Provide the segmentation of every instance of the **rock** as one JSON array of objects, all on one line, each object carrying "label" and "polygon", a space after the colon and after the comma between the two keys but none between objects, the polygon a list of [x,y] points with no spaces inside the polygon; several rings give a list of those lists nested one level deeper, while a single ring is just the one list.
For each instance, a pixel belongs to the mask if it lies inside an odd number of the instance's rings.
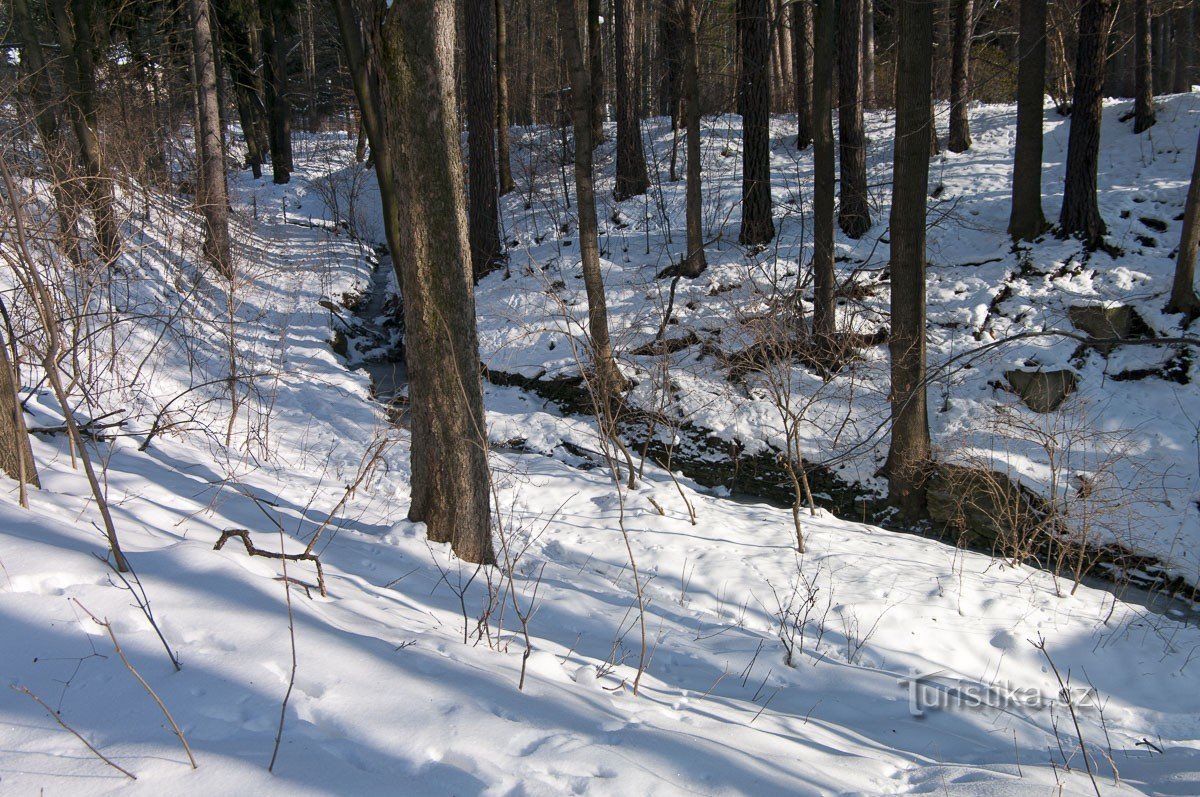
[{"label": "rock", "polygon": [[1038,527],[1044,515],[1038,498],[1000,472],[949,464],[938,464],[927,485],[927,509],[935,527],[959,541],[969,544],[997,549],[1007,555],[1028,547],[1026,543]]},{"label": "rock", "polygon": [[1037,371],[1010,370],[1005,372],[1005,378],[1027,407],[1036,412],[1045,413],[1054,411],[1076,390],[1077,378],[1074,372],[1069,370]]},{"label": "rock", "polygon": [[[1108,307],[1098,304],[1073,306],[1068,308],[1068,316],[1073,325],[1093,338],[1102,339],[1121,339],[1137,336],[1152,334],[1150,328],[1132,306],[1120,305]],[[1106,355],[1111,351],[1113,345],[1103,345],[1095,347]]]}]

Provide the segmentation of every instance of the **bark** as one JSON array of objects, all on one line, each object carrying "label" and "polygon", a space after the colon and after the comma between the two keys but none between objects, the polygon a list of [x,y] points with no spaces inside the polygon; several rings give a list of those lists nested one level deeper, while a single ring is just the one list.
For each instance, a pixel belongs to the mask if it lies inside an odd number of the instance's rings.
[{"label": "bark", "polygon": [[575,143],[574,172],[578,213],[581,262],[588,305],[588,317],[592,362],[600,399],[607,402],[624,388],[624,381],[616,365],[609,336],[606,301],[600,267],[598,235],[593,168],[592,111],[594,107],[591,97],[590,75],[579,33],[579,22],[574,0],[557,0],[560,30],[571,78],[571,101]]},{"label": "bark", "polygon": [[265,102],[267,110],[269,140],[273,179],[275,184],[287,184],[294,166],[291,137],[292,111],[288,83],[287,59],[288,45],[288,24],[287,13],[279,0],[259,0],[263,21],[263,39]]},{"label": "bark", "polygon": [[814,142],[814,251],[812,264],[814,283],[813,331],[817,340],[830,340],[835,330],[835,274],[834,267],[835,191],[835,148],[832,123],[833,87],[837,18],[837,0],[816,0],[814,16],[813,102]]},{"label": "bark", "polygon": [[971,45],[974,33],[974,0],[955,0],[950,95],[950,113],[947,149],[952,152],[960,153],[969,149],[972,143],[968,114],[970,99],[970,59]]},{"label": "bark", "polygon": [[16,376],[8,354],[8,343],[0,329],[0,471],[22,484],[40,487],[39,480],[21,405],[18,397]]},{"label": "bark", "polygon": [[617,123],[615,199],[619,201],[643,194],[648,190],[649,180],[643,146],[639,115],[639,76],[637,70],[635,5],[633,0],[614,0],[616,45],[614,81]]},{"label": "bark", "polygon": [[1195,26],[1195,17],[1198,12],[1196,3],[1179,5],[1172,13],[1171,21],[1173,37],[1172,93],[1185,93],[1191,90],[1192,74],[1195,62],[1197,45],[1196,41],[1197,33]]},{"label": "bark", "polygon": [[681,0],[681,23],[683,43],[682,88],[687,130],[686,143],[686,242],[687,252],[680,269],[683,275],[692,278],[698,277],[707,267],[704,249],[702,221],[701,147],[699,72],[698,19],[695,0]]},{"label": "bark", "polygon": [[875,25],[874,0],[863,0],[863,100],[866,108],[875,108],[879,100],[876,93],[875,64]]},{"label": "bark", "polygon": [[894,178],[890,220],[891,248],[891,331],[890,335],[892,424],[887,466],[889,497],[906,521],[915,521],[925,513],[925,482],[931,456],[926,393],[926,276],[926,205],[929,161],[928,140],[930,126],[933,6],[926,0],[900,0],[898,7],[897,34],[897,71],[904,78],[897,81]]},{"label": "bark", "polygon": [[189,0],[189,11],[191,16],[194,71],[197,83],[196,90],[198,127],[196,133],[196,198],[205,223],[204,253],[207,260],[226,279],[234,278],[229,228],[229,208],[217,89],[217,75],[209,0]]},{"label": "bark", "polygon": [[495,562],[490,533],[489,477],[476,330],[454,84],[454,10],[452,0],[395,0],[386,11],[370,0],[359,0],[380,19],[371,29],[380,64],[381,126],[391,158],[380,178],[395,182],[402,245],[393,254],[403,290],[412,431],[412,498],[408,518],[425,523],[430,540],[449,543],[460,558],[473,563]]},{"label": "bark", "polygon": [[494,145],[494,129],[496,117],[495,82],[491,59],[494,34],[492,23],[493,0],[467,0],[464,17],[467,102],[466,112],[468,151],[468,220],[473,273],[475,282],[495,269],[502,261],[499,232],[497,169]]},{"label": "bark", "polygon": [[839,142],[841,189],[838,222],[844,233],[854,239],[860,238],[871,226],[868,202],[865,158],[866,150],[862,97],[862,0],[838,0],[838,30]]},{"label": "bark", "polygon": [[744,245],[764,245],[774,238],[775,232],[772,215],[770,154],[770,69],[771,51],[769,0],[739,0],[742,62],[740,89],[743,118],[743,144],[742,219],[738,242]]},{"label": "bark", "polygon": [[495,0],[496,48],[496,104],[497,154],[499,174],[499,195],[505,195],[516,189],[512,175],[509,136],[510,117],[508,84],[509,79],[507,17],[506,0]]},{"label": "bark", "polygon": [[604,126],[605,114],[603,73],[603,57],[601,23],[601,0],[587,0],[587,46],[589,81],[592,99],[591,115],[592,135],[592,147],[597,146],[604,141]]},{"label": "bark", "polygon": [[1046,0],[1020,0],[1020,13],[1018,51],[1017,122],[1011,205],[1008,233],[1013,239],[1032,241],[1044,232],[1047,225],[1043,214],[1041,185],[1042,167],[1044,95],[1046,64]]},{"label": "bark", "polygon": [[686,35],[684,28],[686,13],[685,3],[689,0],[663,0],[658,17],[657,38],[663,72],[661,76],[658,93],[660,114],[671,117],[673,131],[686,125],[680,112],[683,92],[684,52],[686,45]]},{"label": "bark", "polygon": [[1105,64],[1105,34],[1108,29],[1114,7],[1111,0],[1083,0],[1080,13],[1075,85],[1069,137],[1063,203],[1060,219],[1061,234],[1079,236],[1090,250],[1101,245],[1106,228],[1099,212],[1097,197],[1097,174],[1102,106],[1102,92]]},{"label": "bark", "polygon": [[1183,230],[1177,256],[1176,267],[1171,295],[1166,308],[1166,313],[1186,313],[1190,320],[1200,315],[1200,300],[1194,288],[1197,253],[1200,248],[1200,137],[1198,137],[1196,155],[1189,189],[1185,206]]},{"label": "bark", "polygon": [[245,162],[256,179],[261,177],[266,148],[259,134],[262,125],[263,105],[254,66],[257,62],[253,52],[249,27],[252,22],[243,15],[235,14],[230,7],[234,4],[227,2],[214,2],[213,6],[218,26],[222,31],[221,42],[233,87],[234,100],[247,150]]},{"label": "bark", "polygon": [[1134,38],[1135,60],[1134,132],[1139,134],[1154,125],[1156,120],[1153,97],[1151,16],[1150,0],[1135,0],[1135,34]]},{"label": "bark", "polygon": [[95,71],[92,55],[93,44],[92,17],[95,7],[86,0],[51,0],[50,5],[58,42],[63,55],[61,62],[67,98],[66,105],[79,150],[79,161],[83,171],[82,180],[83,192],[92,211],[96,237],[96,252],[103,261],[111,264],[119,256],[121,244],[115,207],[112,180],[105,166],[96,120]]},{"label": "bark", "polygon": [[792,24],[795,103],[797,118],[797,130],[796,145],[798,149],[806,149],[812,142],[813,137],[812,80],[813,69],[812,50],[812,18],[811,3],[802,1],[791,4]]}]

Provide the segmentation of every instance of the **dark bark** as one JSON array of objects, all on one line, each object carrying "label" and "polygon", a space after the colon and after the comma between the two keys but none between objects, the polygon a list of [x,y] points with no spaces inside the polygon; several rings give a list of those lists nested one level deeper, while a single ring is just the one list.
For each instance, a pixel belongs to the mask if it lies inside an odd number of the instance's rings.
[{"label": "dark bark", "polygon": [[1172,13],[1171,20],[1174,59],[1172,67],[1172,93],[1184,93],[1190,91],[1196,57],[1197,43],[1196,17],[1200,10],[1200,5],[1194,3],[1178,5]]},{"label": "dark bark", "polygon": [[287,63],[289,24],[287,11],[280,0],[261,0],[260,7],[263,19],[264,97],[267,111],[268,131],[273,180],[277,184],[287,184],[294,167],[291,136],[292,113]]},{"label": "dark bark", "polygon": [[673,129],[679,129],[686,125],[681,113],[683,92],[684,54],[686,43],[686,35],[684,28],[686,13],[685,0],[663,0],[658,16],[658,48],[661,55],[662,72],[658,93],[660,114],[671,117]]},{"label": "dark bark", "polygon": [[234,100],[247,150],[246,163],[255,178],[262,177],[262,168],[269,146],[263,133],[265,126],[265,116],[258,65],[261,61],[261,54],[256,54],[254,44],[259,35],[260,24],[257,6],[251,3],[234,3],[227,0],[212,3],[216,23],[221,31],[221,44],[232,84]]},{"label": "dark bark", "polygon": [[1046,0],[1020,0],[1020,12],[1018,50],[1017,122],[1010,217],[1008,232],[1013,239],[1032,241],[1044,232],[1047,225],[1042,209],[1041,175],[1042,170],[1044,92],[1046,61]]},{"label": "dark bark", "polygon": [[698,20],[696,0],[680,0],[682,37],[683,41],[682,89],[687,131],[686,152],[686,240],[687,252],[680,268],[682,275],[692,278],[698,277],[707,267],[703,238],[702,219],[701,150]]},{"label": "dark bark", "polygon": [[771,49],[769,0],[739,0],[739,12],[741,23],[741,40],[742,66],[739,86],[743,119],[743,142],[742,219],[738,242],[744,245],[764,245],[774,238],[775,232],[772,215],[770,154],[770,69]]},{"label": "dark bark", "polygon": [[119,256],[121,244],[115,207],[112,179],[105,166],[96,120],[96,77],[92,54],[94,44],[92,15],[97,8],[87,0],[51,0],[50,9],[62,54],[61,63],[66,92],[66,107],[75,135],[82,174],[83,191],[92,212],[95,229],[96,252],[103,261],[110,264]]},{"label": "dark bark", "polygon": [[614,0],[616,42],[614,82],[617,120],[616,143],[616,182],[614,195],[617,201],[644,194],[650,185],[645,158],[638,112],[640,83],[637,69],[635,3],[631,0]]},{"label": "dark bark", "polygon": [[1153,97],[1151,15],[1150,0],[1135,0],[1135,29],[1134,42],[1135,56],[1134,132],[1139,134],[1154,125],[1156,120]]},{"label": "dark bark", "polygon": [[217,74],[209,0],[188,0],[191,20],[194,70],[197,84],[196,89],[198,126],[196,132],[196,196],[199,209],[205,221],[204,253],[207,260],[220,274],[229,279],[234,277],[229,228],[229,207],[222,142],[217,85]]},{"label": "dark bark", "polygon": [[812,264],[814,284],[813,332],[818,341],[830,340],[835,330],[835,278],[834,253],[835,219],[835,147],[832,122],[833,92],[837,18],[837,0],[816,0],[814,15],[814,72],[813,77],[814,169],[813,198],[814,220],[814,251]]},{"label": "dark bark", "polygon": [[494,129],[496,117],[495,80],[492,64],[492,48],[494,37],[492,18],[493,0],[466,0],[464,19],[467,100],[466,111],[468,150],[468,216],[472,265],[475,282],[494,270],[502,261],[499,232],[498,179],[494,143]]},{"label": "dark bark", "polygon": [[1105,33],[1108,29],[1114,5],[1111,0],[1083,0],[1080,13],[1074,92],[1068,146],[1063,203],[1060,218],[1061,234],[1079,236],[1088,248],[1095,248],[1101,245],[1106,228],[1099,212],[1097,197],[1097,175],[1102,107],[1102,92],[1105,64]]},{"label": "dark bark", "polygon": [[18,399],[16,376],[8,354],[8,344],[2,329],[0,329],[0,470],[13,479],[40,488],[40,484],[21,405]]},{"label": "dark bark", "polygon": [[592,97],[591,118],[593,148],[604,141],[604,118],[605,114],[603,57],[601,23],[601,0],[587,0],[587,52],[589,75],[589,83]]},{"label": "dark bark", "polygon": [[369,0],[360,0],[368,20],[379,19],[370,29],[380,64],[381,126],[390,158],[380,180],[392,179],[396,195],[404,199],[398,204],[400,246],[393,253],[403,292],[412,435],[412,497],[408,518],[425,523],[430,540],[450,543],[455,554],[471,563],[495,562],[491,540],[489,478],[476,329],[453,72],[454,12],[452,0],[395,0],[386,12]]},{"label": "dark bark", "polygon": [[1176,267],[1172,290],[1165,312],[1172,313],[1185,313],[1190,318],[1200,317],[1200,300],[1195,289],[1195,274],[1197,253],[1200,248],[1200,137],[1198,137],[1196,155],[1189,189],[1185,206],[1183,230],[1177,256]]},{"label": "dark bark", "polygon": [[838,37],[838,66],[839,106],[840,204],[838,218],[839,227],[851,238],[860,238],[870,227],[871,223],[867,195],[866,167],[866,143],[863,116],[862,89],[862,0],[839,0]]},{"label": "dark bark", "polygon": [[608,401],[624,388],[624,381],[616,365],[609,335],[606,302],[600,264],[593,167],[592,112],[594,105],[591,98],[590,74],[582,44],[575,0],[557,0],[559,24],[571,80],[570,94],[575,142],[574,172],[578,213],[581,263],[588,305],[588,319],[592,365],[601,401]]},{"label": "dark bark", "polygon": [[954,32],[953,36],[950,95],[950,113],[947,149],[952,152],[960,153],[969,149],[972,143],[968,112],[970,100],[970,54],[974,31],[974,0],[954,0]]},{"label": "dark bark", "polygon": [[876,91],[875,66],[875,0],[863,0],[863,99],[865,107],[874,108],[878,102]]},{"label": "dark bark", "polygon": [[496,48],[496,103],[497,155],[499,175],[499,192],[501,196],[512,192],[515,188],[511,167],[511,159],[509,139],[510,112],[508,83],[509,79],[507,17],[506,0],[495,0]]},{"label": "dark bark", "polygon": [[887,466],[890,499],[898,508],[903,518],[911,523],[925,513],[925,483],[931,456],[926,390],[926,210],[929,158],[928,144],[931,102],[933,5],[927,0],[899,0],[897,12],[897,67],[899,76],[896,86],[895,166],[890,220],[891,328],[890,336],[892,424]]},{"label": "dark bark", "polygon": [[797,117],[797,130],[796,145],[798,149],[806,149],[812,142],[813,137],[812,80],[813,69],[812,50],[812,15],[810,3],[802,1],[791,4],[792,24],[795,106]]}]

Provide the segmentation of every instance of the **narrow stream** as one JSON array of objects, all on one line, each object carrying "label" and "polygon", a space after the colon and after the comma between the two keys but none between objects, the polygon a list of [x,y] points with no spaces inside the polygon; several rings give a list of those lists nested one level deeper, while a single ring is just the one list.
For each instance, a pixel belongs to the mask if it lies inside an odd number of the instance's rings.
[{"label": "narrow stream", "polygon": [[[349,367],[365,369],[370,375],[376,399],[389,408],[397,398],[406,395],[407,371],[404,361],[403,334],[401,325],[396,318],[391,291],[393,268],[390,257],[381,255],[374,267],[369,291],[352,311],[348,321],[339,315],[346,340],[346,356]],[[1154,614],[1173,621],[1200,626],[1200,604],[1167,589],[1154,589],[1131,583],[1120,583],[1097,575],[1087,575],[1081,581],[1088,586],[1106,591],[1126,602],[1143,607]],[[791,504],[781,501],[777,491],[768,490],[761,495],[753,491],[754,481],[739,481],[726,499],[738,503],[756,503],[787,508]],[[694,477],[685,462],[676,457],[673,466]],[[401,423],[402,413],[388,412],[394,423]],[[902,533],[918,533],[902,530],[898,530]]]}]

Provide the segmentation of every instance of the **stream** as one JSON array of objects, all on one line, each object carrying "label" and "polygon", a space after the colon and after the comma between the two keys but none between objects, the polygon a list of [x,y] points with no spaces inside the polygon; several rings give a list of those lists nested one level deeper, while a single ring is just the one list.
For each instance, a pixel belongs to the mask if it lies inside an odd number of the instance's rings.
[{"label": "stream", "polygon": [[[634,410],[620,425],[621,437],[636,451],[661,464],[665,462],[703,486],[725,488],[728,500],[743,503],[762,503],[789,510],[793,499],[790,478],[772,454],[746,455],[738,446],[716,438],[706,429],[688,424],[674,427],[675,436],[682,441],[669,450],[650,431],[657,427],[654,417]],[[404,413],[395,408],[406,400],[407,369],[404,363],[403,331],[392,293],[392,261],[385,253],[377,255],[368,292],[345,307],[349,314],[335,313],[334,350],[346,358],[348,367],[365,369],[371,378],[374,398],[387,408],[393,423],[401,426]],[[1195,585],[1162,574],[1158,561],[1121,551],[1115,556],[1132,558],[1135,566],[1122,568],[1120,581],[1106,575],[1115,569],[1114,556],[1101,556],[1099,566],[1083,577],[1082,582],[1167,619],[1200,627],[1200,595]],[[826,468],[815,466],[808,473],[814,495],[838,517],[855,518],[867,513],[866,522],[877,522],[869,515],[883,508],[877,496],[865,494]],[[484,376],[494,384],[519,387],[558,407],[564,414],[591,416],[591,400],[577,379],[539,380],[488,370]],[[888,528],[897,532],[914,534],[952,544],[927,524],[917,529]],[[525,453],[519,444],[502,447],[515,453]],[[993,552],[978,545],[968,547],[989,555]],[[1069,574],[1058,574],[1069,582]]]}]

